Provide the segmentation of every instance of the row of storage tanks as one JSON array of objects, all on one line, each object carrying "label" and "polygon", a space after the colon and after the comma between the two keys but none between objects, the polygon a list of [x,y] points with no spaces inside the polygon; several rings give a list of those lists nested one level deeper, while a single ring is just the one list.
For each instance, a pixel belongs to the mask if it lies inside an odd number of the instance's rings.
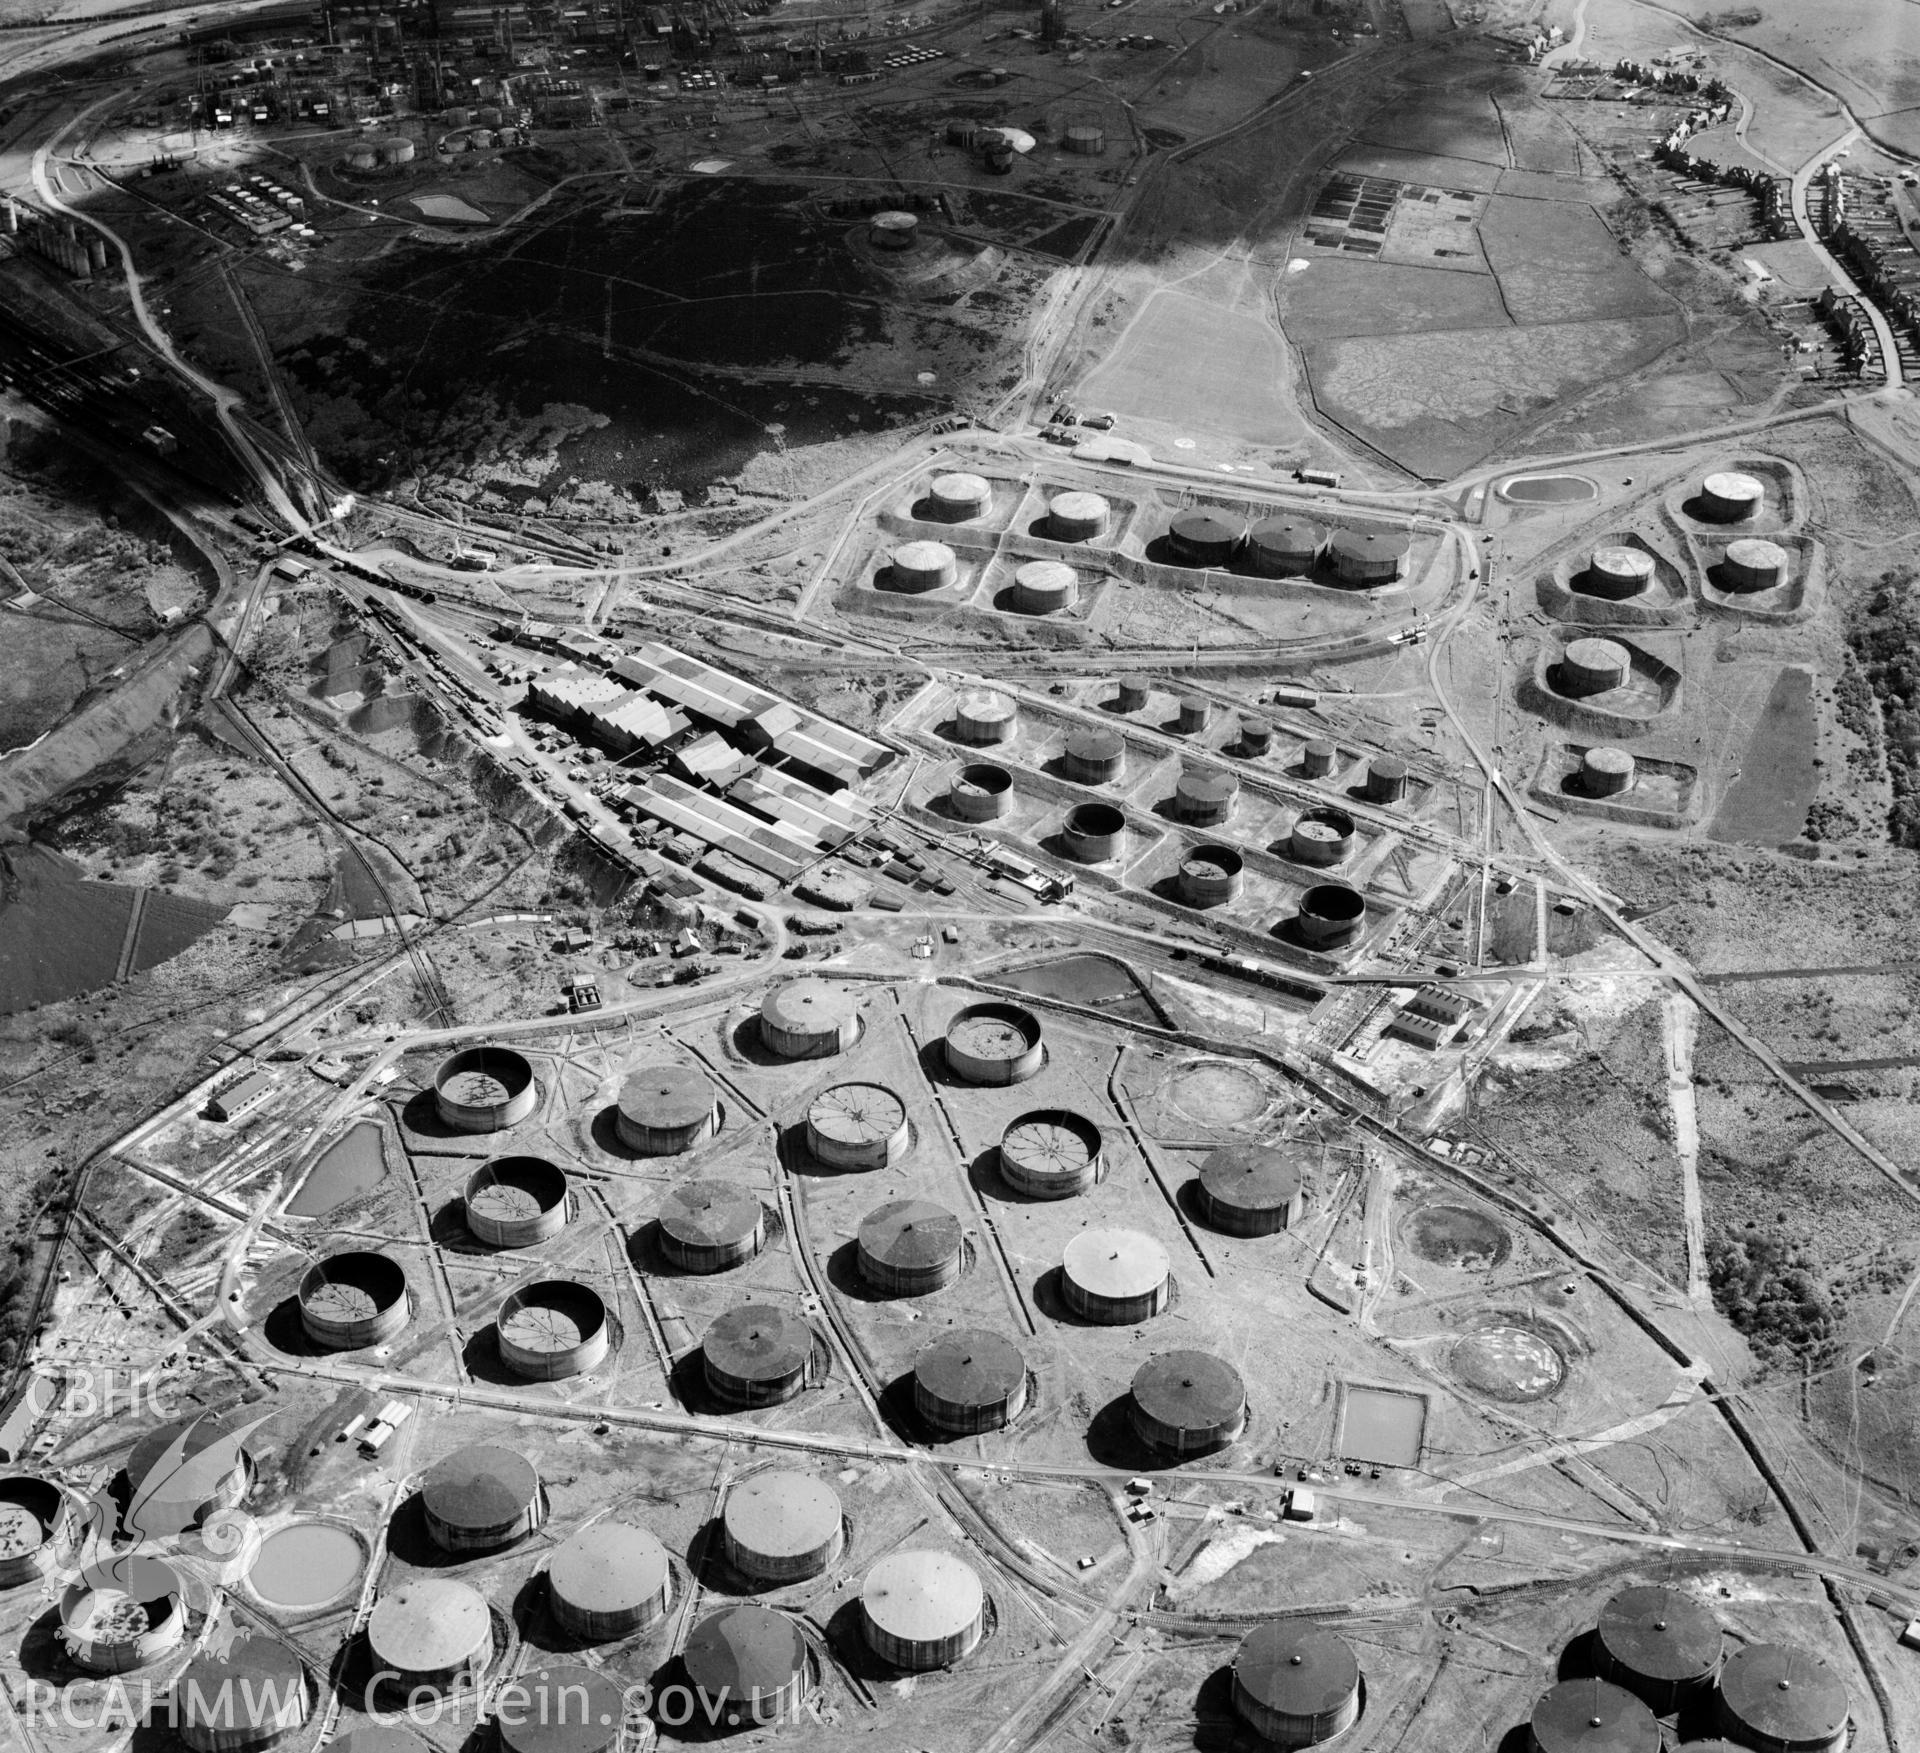
[{"label": "row of storage tanks", "polygon": [[349,168],[362,171],[397,167],[412,162],[417,154],[415,142],[403,137],[384,137],[359,140],[348,148],[345,161]]},{"label": "row of storage tanks", "polygon": [[[1324,563],[1342,584],[1374,588],[1405,576],[1412,542],[1406,531],[1334,528],[1299,516],[1280,515],[1254,521],[1221,508],[1190,508],[1173,514],[1164,533],[1167,552],[1175,562],[1196,567],[1221,567],[1240,562],[1259,575],[1277,578],[1307,573]],[[1083,489],[1052,494],[1038,534],[1057,543],[1076,545],[1098,542],[1115,532],[1114,508],[1106,496]],[[992,505],[992,483],[976,473],[951,473],[935,477],[921,506],[928,521],[959,525],[985,517]],[[903,544],[890,555],[896,589],[929,590],[951,585],[957,575],[957,558],[944,542],[924,540]]]},{"label": "row of storage tanks", "polygon": [[[1613,601],[1629,600],[1649,592],[1657,581],[1658,563],[1652,552],[1643,548],[1623,544],[1595,547],[1575,585],[1583,594]],[[1716,583],[1731,592],[1749,594],[1775,589],[1787,579],[1792,557],[1782,544],[1756,537],[1740,537],[1728,543],[1713,575]]]},{"label": "row of storage tanks", "polygon": [[[1693,1596],[1670,1586],[1646,1585],[1627,1588],[1606,1603],[1592,1636],[1594,1674],[1560,1681],[1539,1699],[1528,1721],[1529,1753],[1663,1753],[1677,1737],[1664,1734],[1659,1718],[1702,1707],[1723,1740],[1691,1742],[1702,1753],[1835,1753],[1845,1743],[1850,1702],[1845,1683],[1820,1654],[1785,1644],[1746,1644],[1726,1654],[1726,1636],[1716,1617]],[[1287,1749],[1330,1740],[1356,1723],[1363,1703],[1364,1675],[1352,1647],[1333,1631],[1307,1622],[1280,1621],[1260,1626],[1241,1643],[1233,1665],[1231,1696],[1235,1713],[1263,1739]]]}]

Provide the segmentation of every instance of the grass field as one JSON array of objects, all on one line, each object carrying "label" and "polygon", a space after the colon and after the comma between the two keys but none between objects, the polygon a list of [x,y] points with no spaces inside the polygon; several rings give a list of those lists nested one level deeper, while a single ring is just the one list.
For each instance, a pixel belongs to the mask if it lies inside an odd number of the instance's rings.
[{"label": "grass field", "polygon": [[1156,292],[1111,354],[1079,385],[1078,398],[1118,413],[1191,426],[1257,443],[1283,443],[1299,436],[1300,423],[1285,391],[1287,364],[1279,337],[1259,319],[1175,291]]},{"label": "grass field", "polygon": [[1620,251],[1614,237],[1592,208],[1563,202],[1537,202],[1496,195],[1480,224],[1480,237],[1514,320],[1520,324],[1621,319],[1662,313],[1671,308],[1668,300]]},{"label": "grass field", "polygon": [[1491,275],[1319,256],[1309,248],[1310,267],[1286,277],[1280,292],[1281,321],[1290,339],[1299,344],[1329,338],[1508,326],[1509,319]]}]

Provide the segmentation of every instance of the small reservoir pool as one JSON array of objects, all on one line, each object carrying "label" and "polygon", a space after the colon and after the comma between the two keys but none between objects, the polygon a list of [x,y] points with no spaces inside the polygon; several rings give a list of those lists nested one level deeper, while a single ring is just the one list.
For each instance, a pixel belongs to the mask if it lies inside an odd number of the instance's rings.
[{"label": "small reservoir pool", "polygon": [[1500,497],[1510,502],[1527,504],[1554,505],[1581,503],[1598,497],[1597,485],[1587,478],[1569,474],[1516,476],[1501,482],[1497,490]]},{"label": "small reservoir pool", "polygon": [[297,1522],[266,1536],[249,1570],[248,1579],[255,1592],[269,1604],[291,1610],[319,1607],[344,1595],[359,1577],[366,1557],[360,1542],[346,1529],[322,1522]]},{"label": "small reservoir pool", "polygon": [[309,1171],[296,1197],[286,1208],[289,1217],[317,1217],[375,1191],[385,1177],[386,1169],[379,1123],[363,1120],[330,1146]]},{"label": "small reservoir pool", "polygon": [[1346,1386],[1338,1452],[1347,1459],[1370,1464],[1413,1468],[1419,1464],[1422,1452],[1426,1403],[1418,1394],[1353,1385]]}]

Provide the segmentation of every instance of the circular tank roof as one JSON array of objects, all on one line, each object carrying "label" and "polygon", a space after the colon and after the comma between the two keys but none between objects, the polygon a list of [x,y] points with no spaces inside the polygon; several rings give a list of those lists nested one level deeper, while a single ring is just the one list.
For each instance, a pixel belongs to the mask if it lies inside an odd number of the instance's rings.
[{"label": "circular tank roof", "polygon": [[578,1664],[558,1663],[527,1672],[497,1689],[490,1707],[501,1745],[511,1753],[600,1753],[616,1744],[625,1718],[626,1702],[620,1686],[604,1672]]},{"label": "circular tank roof", "polygon": [[1751,474],[1732,471],[1719,471],[1706,475],[1703,485],[1707,493],[1721,499],[1734,500],[1746,499],[1757,500],[1764,498],[1764,484]]},{"label": "circular tank roof", "polygon": [[834,1538],[842,1525],[842,1506],[833,1488],[817,1476],[796,1470],[773,1469],[740,1481],[727,1495],[723,1513],[724,1528],[738,1546],[768,1559],[795,1558],[818,1552]]},{"label": "circular tank roof", "polygon": [[886,210],[873,215],[871,222],[873,228],[895,230],[907,230],[915,228],[918,222],[917,216],[913,213],[901,210]]},{"label": "circular tank roof", "polygon": [[1312,556],[1327,540],[1326,528],[1316,522],[1288,517],[1272,517],[1256,523],[1250,533],[1250,540],[1258,547],[1272,553],[1299,557]]},{"label": "circular tank roof", "polygon": [[916,540],[901,545],[893,551],[893,564],[908,571],[937,571],[955,565],[954,551],[946,544],[929,540]]},{"label": "circular tank roof", "polygon": [[1597,1630],[1600,1643],[1613,1658],[1643,1678],[1677,1682],[1697,1679],[1709,1671],[1720,1654],[1723,1632],[1717,1619],[1700,1602],[1677,1590],[1656,1584],[1627,1588],[1607,1602],[1599,1617]]},{"label": "circular tank roof", "polygon": [[905,1642],[934,1643],[963,1634],[981,1617],[985,1594],[976,1571],[957,1556],[938,1550],[910,1550],[891,1553],[874,1563],[862,1586],[862,1607],[875,1627]]},{"label": "circular tank roof", "polygon": [[751,1190],[730,1182],[698,1180],[683,1183],[669,1191],[662,1203],[659,1218],[662,1228],[683,1244],[702,1246],[735,1244],[752,1236],[763,1220],[761,1199]]},{"label": "circular tank roof", "polygon": [[272,1636],[244,1634],[233,1641],[222,1656],[207,1651],[193,1658],[176,1684],[182,1702],[181,1725],[233,1731],[289,1729],[305,1720],[307,1704],[305,1669],[297,1656]]},{"label": "circular tank roof", "polygon": [[832,1087],[823,1093],[809,1106],[808,1123],[815,1133],[835,1143],[851,1146],[876,1143],[892,1138],[905,1122],[906,1114],[903,1102],[884,1086],[868,1083],[850,1083]]},{"label": "circular tank roof", "polygon": [[1083,491],[1067,491],[1053,496],[1049,502],[1049,513],[1069,521],[1102,521],[1109,513],[1109,502],[1099,494]]},{"label": "circular tank roof", "polygon": [[1158,1241],[1141,1232],[1124,1229],[1094,1229],[1081,1232],[1067,1243],[1063,1257],[1064,1270],[1071,1280],[1088,1293],[1112,1300],[1132,1299],[1155,1292],[1166,1281],[1170,1268],[1167,1252]]},{"label": "circular tank roof", "polygon": [[709,1120],[715,1101],[713,1087],[699,1070],[689,1065],[667,1062],[638,1066],[622,1080],[617,1105],[622,1116],[636,1125],[669,1129],[693,1128]]},{"label": "circular tank roof", "polygon": [[989,721],[1010,718],[1017,714],[1017,706],[1012,697],[1000,691],[989,689],[977,689],[964,692],[957,699],[957,714],[976,721]]},{"label": "circular tank roof", "polygon": [[1331,536],[1330,549],[1335,557],[1361,560],[1404,559],[1410,551],[1411,543],[1409,536],[1402,531],[1365,532],[1343,529]]},{"label": "circular tank roof", "polygon": [[1636,760],[1628,751],[1612,746],[1598,746],[1588,750],[1583,759],[1583,763],[1589,770],[1610,774],[1632,773]]},{"label": "circular tank roof", "polygon": [[539,1487],[537,1471],[527,1459],[512,1450],[490,1445],[475,1445],[458,1450],[434,1465],[425,1477],[422,1493],[427,1510],[448,1526],[481,1529],[507,1525],[523,1515],[536,1498]]},{"label": "circular tank roof", "polygon": [[1016,583],[1028,589],[1051,591],[1064,591],[1073,588],[1077,582],[1077,575],[1072,566],[1063,562],[1048,560],[1033,560],[1020,565],[1015,572]]},{"label": "circular tank roof", "polygon": [[685,1669],[695,1688],[711,1698],[770,1699],[792,1683],[805,1670],[806,1647],[796,1626],[782,1614],[761,1606],[741,1605],[723,1609],[704,1618],[690,1634],[682,1652]]},{"label": "circular tank roof", "polygon": [[547,1582],[569,1603],[589,1613],[616,1613],[657,1597],[666,1578],[666,1549],[646,1530],[621,1521],[603,1521],[580,1528],[556,1554],[547,1570]]},{"label": "circular tank roof", "polygon": [[945,1404],[959,1406],[987,1406],[1005,1401],[1020,1387],[1026,1376],[1025,1359],[1017,1344],[994,1332],[976,1329],[954,1329],[935,1338],[920,1351],[914,1363],[914,1378],[923,1389]]},{"label": "circular tank roof", "polygon": [[1529,1718],[1537,1753],[1659,1753],[1663,1742],[1658,1724],[1649,1707],[1627,1690],[1593,1677],[1563,1681],[1543,1694]]},{"label": "circular tank roof", "polygon": [[805,1366],[813,1345],[813,1332],[802,1317],[776,1305],[747,1303],[721,1314],[707,1327],[702,1346],[708,1362],[737,1381],[777,1381],[793,1375]]},{"label": "circular tank roof", "polygon": [[448,1579],[414,1576],[381,1595],[370,1616],[368,1633],[377,1656],[405,1672],[424,1674],[447,1670],[464,1662],[491,1639],[490,1613],[486,1602],[471,1586]]},{"label": "circular tank roof", "polygon": [[1353,1695],[1361,1679],[1357,1658],[1343,1639],[1316,1625],[1291,1620],[1268,1623],[1257,1628],[1242,1641],[1234,1665],[1234,1677],[1251,1698],[1274,1712],[1289,1716],[1318,1717],[1338,1711]]},{"label": "circular tank roof", "polygon": [[1073,731],[1068,738],[1065,750],[1070,757],[1082,760],[1104,762],[1120,758],[1124,751],[1124,741],[1118,733],[1107,729],[1084,728]]},{"label": "circular tank roof", "polygon": [[1238,1371],[1217,1356],[1194,1350],[1177,1350],[1157,1355],[1141,1366],[1132,1379],[1131,1394],[1140,1410],[1163,1425],[1177,1429],[1201,1429],[1230,1424],[1245,1406],[1245,1389]]},{"label": "circular tank roof", "polygon": [[1208,1195],[1220,1203],[1240,1209],[1271,1210],[1287,1206],[1300,1194],[1303,1175],[1290,1154],[1268,1146],[1246,1143],[1218,1147],[1203,1161],[1198,1178]]},{"label": "circular tank roof", "polygon": [[1846,1687],[1821,1656],[1806,1650],[1782,1644],[1749,1645],[1730,1656],[1720,1674],[1720,1690],[1725,1704],[1750,1734],[1772,1740],[1812,1743],[1835,1736],[1846,1723],[1849,1703]]},{"label": "circular tank roof", "polygon": [[851,1020],[855,1009],[852,993],[818,980],[804,979],[787,983],[768,993],[759,1009],[763,1020],[786,1031],[838,1032]]},{"label": "circular tank roof", "polygon": [[1381,755],[1370,763],[1369,772],[1376,777],[1387,780],[1401,780],[1406,778],[1410,770],[1408,762],[1403,758],[1391,755]]},{"label": "circular tank roof", "polygon": [[1623,669],[1630,665],[1630,654],[1625,646],[1614,640],[1590,637],[1572,640],[1565,649],[1565,659],[1579,667],[1595,670]]},{"label": "circular tank roof", "polygon": [[1239,539],[1244,526],[1221,515],[1199,510],[1187,510],[1175,515],[1170,524],[1173,535],[1182,541],[1195,544],[1231,544]]},{"label": "circular tank roof", "polygon": [[1747,537],[1730,542],[1725,552],[1726,559],[1735,564],[1757,569],[1764,568],[1783,569],[1789,564],[1789,555],[1785,548],[1769,539]]},{"label": "circular tank roof", "polygon": [[[195,1467],[184,1466],[242,1432],[255,1418],[248,1407],[238,1406],[219,1412],[212,1412],[150,1429],[133,1446],[125,1467],[134,1502],[145,1497],[154,1507],[181,1508],[188,1519],[219,1485],[219,1477],[208,1477],[206,1461]],[[237,1463],[243,1451],[237,1449],[227,1467]],[[164,1461],[167,1471],[149,1479]]]},{"label": "circular tank roof", "polygon": [[1618,576],[1650,577],[1656,569],[1653,555],[1643,550],[1627,546],[1611,545],[1596,548],[1592,554],[1592,564],[1595,569]]},{"label": "circular tank roof", "polygon": [[[978,474],[966,472],[949,472],[935,477],[930,485],[934,497],[954,502],[973,502],[987,498],[991,492],[988,481]],[[876,225],[888,215],[882,215],[875,219]]]},{"label": "circular tank roof", "polygon": [[861,1254],[887,1265],[902,1268],[928,1268],[949,1261],[961,1247],[962,1232],[958,1218],[941,1206],[921,1199],[902,1198],[873,1209],[860,1222],[857,1245]]}]

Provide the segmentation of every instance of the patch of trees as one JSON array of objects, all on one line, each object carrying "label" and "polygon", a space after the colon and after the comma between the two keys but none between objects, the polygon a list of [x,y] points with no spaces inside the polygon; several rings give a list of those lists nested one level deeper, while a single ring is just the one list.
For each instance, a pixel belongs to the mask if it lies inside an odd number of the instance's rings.
[{"label": "patch of trees", "polygon": [[[1920,851],[1920,610],[1913,587],[1916,574],[1912,569],[1894,569],[1882,574],[1865,616],[1849,635],[1850,652],[1878,708],[1892,793],[1887,830],[1894,845]],[[1853,672],[1851,666],[1840,687],[1843,693]],[[1842,723],[1848,707],[1842,702]]]},{"label": "patch of trees", "polygon": [[1750,1224],[1741,1231],[1709,1237],[1707,1250],[1710,1286],[1715,1304],[1751,1345],[1762,1363],[1815,1362],[1832,1344],[1837,1326],[1835,1311],[1817,1275],[1810,1256],[1784,1235]]}]

